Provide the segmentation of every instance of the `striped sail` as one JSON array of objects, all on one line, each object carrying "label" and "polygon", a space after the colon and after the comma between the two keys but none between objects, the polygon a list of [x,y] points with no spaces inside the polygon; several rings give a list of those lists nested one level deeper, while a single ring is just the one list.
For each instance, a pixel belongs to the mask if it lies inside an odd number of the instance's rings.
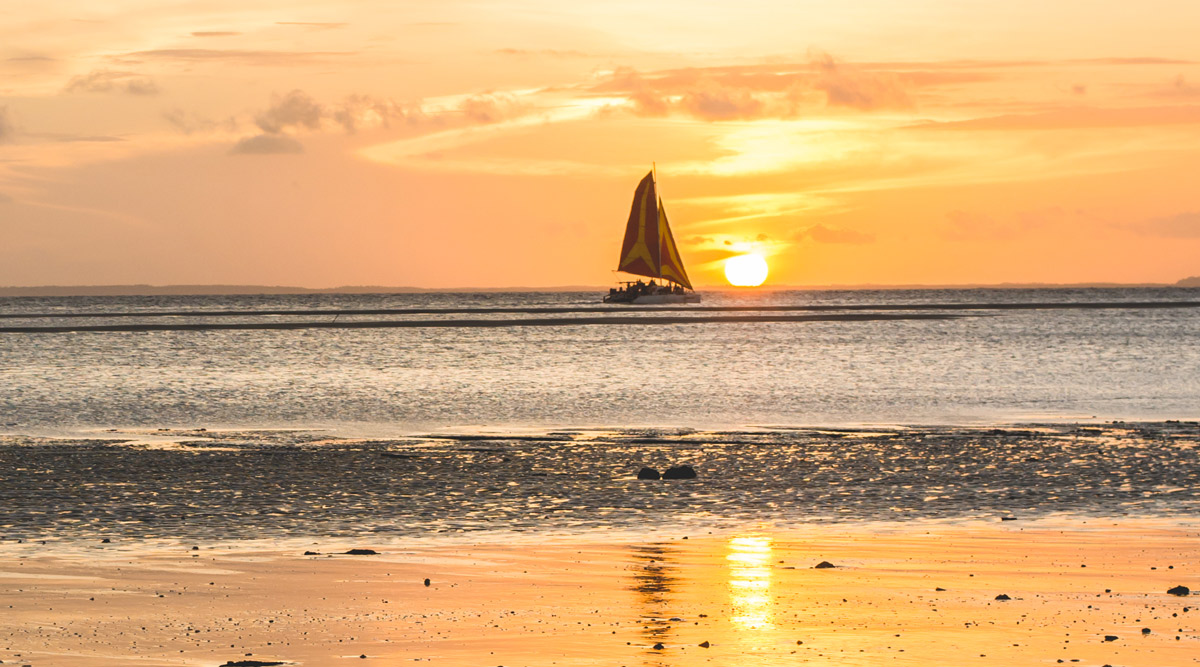
[{"label": "striped sail", "polygon": [[692,287],[681,259],[670,229],[665,211],[660,199],[658,206],[658,212],[660,236],[660,277],[670,280],[687,288],[691,289]]},{"label": "striped sail", "polygon": [[660,230],[659,213],[655,184],[652,171],[643,178],[636,189],[622,247],[618,270],[628,273],[655,278],[660,277],[659,269],[660,247],[659,234]]}]

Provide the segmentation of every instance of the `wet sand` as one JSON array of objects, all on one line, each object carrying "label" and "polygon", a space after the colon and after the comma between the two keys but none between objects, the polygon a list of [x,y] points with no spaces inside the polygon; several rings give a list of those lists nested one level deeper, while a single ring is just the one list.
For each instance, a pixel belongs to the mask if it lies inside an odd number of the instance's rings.
[{"label": "wet sand", "polygon": [[[1188,665],[1200,663],[1200,596],[1180,597],[1165,593],[1177,584],[1200,590],[1200,529],[1186,522],[1071,518],[1033,522],[1015,521],[858,523],[777,529],[759,525],[716,535],[657,525],[638,531],[592,531],[568,537],[503,535],[396,539],[392,542],[285,540],[169,544],[117,537],[112,542],[0,543],[0,657],[4,665],[221,665],[228,661],[257,660],[312,665],[388,665],[414,662],[447,665],[1013,665]],[[357,547],[379,550],[375,556],[329,555]],[[822,560],[838,567],[815,570]]]}]

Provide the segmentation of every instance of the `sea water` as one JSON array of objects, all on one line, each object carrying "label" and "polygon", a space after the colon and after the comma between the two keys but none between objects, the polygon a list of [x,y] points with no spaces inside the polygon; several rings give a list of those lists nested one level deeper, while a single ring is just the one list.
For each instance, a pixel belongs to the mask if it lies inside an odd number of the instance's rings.
[{"label": "sea water", "polygon": [[[1200,309],[1196,308],[1065,309],[949,311],[954,320],[675,323],[671,324],[430,328],[179,331],[0,334],[0,429],[12,432],[56,432],[99,427],[332,427],[379,435],[464,426],[719,426],[876,423],[945,424],[1038,420],[1195,418],[1200,415]],[[477,293],[473,294],[20,298],[0,299],[0,314],[59,314],[56,318],[0,319],[0,326],[204,321],[243,322],[468,319],[577,318],[574,312],[537,313],[540,308],[597,307],[600,295],[587,293]],[[705,293],[705,306],[874,306],[1200,300],[1200,289],[1093,290],[965,290]],[[325,310],[336,314],[302,316],[71,318],[71,314],[179,311]],[[337,315],[337,310],[371,309],[458,309],[451,314]],[[496,308],[529,309],[517,314],[484,311]]]},{"label": "sea water", "polygon": [[[106,535],[173,538],[440,533],[635,528],[641,526],[1040,516],[1056,513],[1174,517],[1194,515],[1200,501],[1200,308],[1146,306],[1200,300],[1200,289],[1125,289],[1121,290],[966,290],[706,293],[704,306],[804,308],[818,320],[661,322],[663,312],[622,309],[596,313],[598,293],[519,293],[11,299],[0,300],[0,327],[80,327],[129,323],[182,325],[166,331],[0,333],[0,534],[19,539],[91,538]],[[437,322],[436,327],[189,330],[181,326],[208,322]],[[639,482],[638,468],[696,467],[699,479],[679,482]],[[764,311],[675,311],[677,316],[717,318]],[[839,320],[845,314],[898,315],[901,319]],[[294,313],[200,315],[217,311]],[[581,321],[612,315],[613,323]],[[465,325],[483,319],[502,326]]]}]

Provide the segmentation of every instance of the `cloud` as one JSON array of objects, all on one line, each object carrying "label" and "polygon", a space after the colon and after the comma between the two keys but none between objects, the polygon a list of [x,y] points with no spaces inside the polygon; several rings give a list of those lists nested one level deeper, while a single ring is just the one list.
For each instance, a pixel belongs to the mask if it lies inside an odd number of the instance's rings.
[{"label": "cloud", "polygon": [[313,22],[291,21],[278,21],[274,24],[284,26],[293,26],[306,27],[311,29],[320,30],[336,29],[346,27],[349,23],[341,22]]},{"label": "cloud", "polygon": [[24,56],[17,56],[6,58],[4,62],[19,64],[24,64],[35,63],[40,64],[56,62],[56,59],[45,55],[26,55]]},{"label": "cloud", "polygon": [[1073,107],[1032,114],[1013,114],[958,121],[937,122],[931,121],[911,126],[910,129],[927,130],[1036,130],[1155,126],[1185,124],[1200,124],[1200,106],[1183,106],[1142,107],[1105,109],[1089,107]]},{"label": "cloud", "polygon": [[72,78],[65,88],[67,93],[84,92],[116,92],[137,95],[151,95],[159,93],[159,89],[152,79],[137,74],[132,72],[107,70],[94,70],[86,75],[76,76]]},{"label": "cloud", "polygon": [[190,36],[203,38],[208,37],[217,37],[238,36],[244,33],[233,31],[192,31]]},{"label": "cloud", "polygon": [[1089,64],[1110,65],[1181,65],[1194,64],[1196,61],[1156,57],[1109,57],[1107,58],[1098,58],[1071,60],[1065,62],[1072,62]]},{"label": "cloud", "polygon": [[795,235],[797,240],[811,240],[818,243],[835,244],[852,244],[859,245],[873,243],[877,237],[872,234],[852,230],[829,227],[822,224],[818,224],[801,231]]},{"label": "cloud", "polygon": [[302,144],[294,138],[285,135],[261,134],[242,139],[231,149],[230,154],[295,154],[304,152]]},{"label": "cloud", "polygon": [[468,97],[459,104],[459,110],[469,119],[478,123],[494,123],[520,115],[524,112],[525,108],[516,98],[510,95],[499,93],[488,93]]},{"label": "cloud", "polygon": [[[332,121],[351,134],[362,128],[389,127],[393,122],[402,121],[413,123],[425,120],[425,115],[418,104],[404,105],[391,100],[356,94],[348,96],[340,103],[321,104],[304,91],[298,89],[281,96],[273,95],[271,105],[255,117],[255,123],[264,133],[277,134],[296,129],[320,130],[325,120]],[[469,113],[482,118],[503,117],[499,102],[490,97],[471,108]]]},{"label": "cloud", "polygon": [[416,123],[425,120],[426,116],[418,104],[403,105],[390,100],[355,94],[349,96],[341,103],[328,110],[328,115],[348,133],[352,134],[361,128],[390,127],[391,123],[401,121]]},{"label": "cloud", "polygon": [[692,245],[699,245],[712,244],[716,242],[713,237],[701,236],[694,236],[685,240],[685,243]]},{"label": "cloud", "polygon": [[150,60],[159,60],[183,62],[208,62],[263,66],[290,66],[328,62],[342,57],[355,55],[355,52],[297,51],[238,50],[208,49],[159,49],[130,52],[114,57],[114,61],[124,63],[138,63]]},{"label": "cloud", "polygon": [[824,53],[813,53],[807,62],[779,64],[676,69],[643,74],[629,68],[619,68],[591,88],[591,92],[605,96],[620,95],[626,96],[628,110],[640,116],[663,116],[678,112],[707,121],[744,120],[762,118],[796,118],[807,109],[829,108],[868,111],[911,108],[916,105],[909,89],[990,79],[991,75],[976,72],[940,71],[936,68],[893,71],[884,69],[886,65],[867,67],[843,63]]},{"label": "cloud", "polygon": [[1200,85],[1192,84],[1188,82],[1184,76],[1180,73],[1168,86],[1158,89],[1150,95],[1154,97],[1177,98],[1189,98],[1200,97]]},{"label": "cloud", "polygon": [[13,126],[9,119],[8,110],[8,106],[0,106],[0,144],[9,143],[13,140],[15,133]]},{"label": "cloud", "polygon": [[690,91],[681,98],[680,106],[695,117],[711,121],[751,119],[761,116],[765,103],[746,90],[724,88],[712,83],[707,83],[701,89]]},{"label": "cloud", "polygon": [[277,134],[288,128],[303,127],[310,129],[319,129],[324,111],[308,94],[300,90],[294,90],[282,96],[273,96],[272,104],[255,118],[255,122],[261,130],[268,133]]},{"label": "cloud", "polygon": [[1151,219],[1133,226],[1134,230],[1142,235],[1179,239],[1200,239],[1200,211],[1189,211],[1170,216]]},{"label": "cloud", "polygon": [[875,72],[838,62],[828,53],[814,53],[812,60],[820,74],[812,87],[825,93],[828,106],[853,108],[861,110],[868,110],[913,107],[913,102],[896,75],[889,72]]},{"label": "cloud", "polygon": [[520,57],[539,57],[562,58],[582,58],[595,57],[587,53],[576,50],[566,50],[550,49],[532,50],[513,48],[502,48],[494,51],[497,55],[502,55]]},{"label": "cloud", "polygon": [[1015,230],[1009,226],[1004,225],[990,216],[980,213],[957,210],[949,212],[946,216],[949,222],[942,232],[943,238],[954,241],[1007,240],[1015,238],[1016,234]]},{"label": "cloud", "polygon": [[162,117],[185,134],[191,134],[199,132],[211,131],[217,127],[217,123],[188,112],[181,108],[176,107],[162,112]]},{"label": "cloud", "polygon": [[[254,122],[261,134],[242,139],[232,150],[232,154],[302,153],[303,147],[293,135],[307,131],[317,131],[338,125],[350,135],[362,128],[388,127],[393,121],[420,122],[426,118],[419,105],[405,106],[389,100],[363,95],[350,95],[341,102],[333,104],[321,104],[306,92],[296,89],[282,95],[273,95],[270,105],[255,116]],[[186,134],[217,129],[221,124],[193,115],[177,108],[164,113],[163,117]],[[223,125],[231,131],[236,130],[237,122],[232,118]]]}]

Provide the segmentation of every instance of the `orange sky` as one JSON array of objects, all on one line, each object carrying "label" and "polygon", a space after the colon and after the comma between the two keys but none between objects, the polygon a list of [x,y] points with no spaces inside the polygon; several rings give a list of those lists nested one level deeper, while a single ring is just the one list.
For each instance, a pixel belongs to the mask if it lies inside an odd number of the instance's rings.
[{"label": "orange sky", "polygon": [[152,283],[463,286],[542,286],[611,283],[633,188],[653,161],[684,261],[697,284],[723,284],[721,259],[750,249],[768,256],[773,284],[1072,282],[1169,282],[1200,273],[1200,75],[1195,36],[1200,4],[1191,0],[1100,3],[1085,0],[982,2],[915,0],[686,2],[506,0],[479,2],[148,0],[6,0],[0,6],[0,285]]}]

